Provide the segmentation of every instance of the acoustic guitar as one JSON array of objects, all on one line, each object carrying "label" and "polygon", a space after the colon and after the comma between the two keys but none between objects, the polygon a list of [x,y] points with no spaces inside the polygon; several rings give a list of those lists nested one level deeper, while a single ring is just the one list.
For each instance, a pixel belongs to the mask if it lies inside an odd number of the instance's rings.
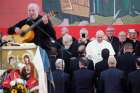
[{"label": "acoustic guitar", "polygon": [[[14,42],[19,43],[17,42],[27,43],[33,40],[35,36],[34,31],[32,29],[38,25],[42,20],[42,18],[41,18],[36,22],[35,22],[30,26],[27,24],[26,24],[21,27],[21,31],[22,31],[20,35],[16,35],[12,36],[11,37]],[[50,17],[55,16],[55,12],[54,11],[50,11],[52,12],[46,13],[48,14],[46,15]]]}]

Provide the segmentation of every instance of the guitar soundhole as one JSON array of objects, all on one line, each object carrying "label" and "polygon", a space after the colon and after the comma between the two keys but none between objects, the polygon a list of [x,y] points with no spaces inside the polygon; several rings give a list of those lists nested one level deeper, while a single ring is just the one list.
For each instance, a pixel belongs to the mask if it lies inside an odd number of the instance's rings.
[{"label": "guitar soundhole", "polygon": [[19,35],[23,36],[27,33],[23,32],[20,32],[22,33]]}]

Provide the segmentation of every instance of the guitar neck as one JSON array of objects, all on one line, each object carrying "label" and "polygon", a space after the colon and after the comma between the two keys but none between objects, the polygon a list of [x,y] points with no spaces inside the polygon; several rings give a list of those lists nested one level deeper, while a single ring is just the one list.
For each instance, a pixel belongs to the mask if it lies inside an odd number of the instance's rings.
[{"label": "guitar neck", "polygon": [[33,25],[31,25],[30,29],[31,27],[31,29],[38,25],[42,20],[42,19],[41,17],[38,21],[33,23]]},{"label": "guitar neck", "polygon": [[24,31],[25,33],[31,30],[39,24],[42,20],[42,18],[40,18],[37,22],[33,22],[33,23],[28,29]]}]

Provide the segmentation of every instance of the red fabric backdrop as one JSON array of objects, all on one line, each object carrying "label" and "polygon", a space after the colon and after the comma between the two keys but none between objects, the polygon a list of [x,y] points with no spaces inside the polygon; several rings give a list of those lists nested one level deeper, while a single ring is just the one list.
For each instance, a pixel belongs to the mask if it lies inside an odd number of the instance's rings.
[{"label": "red fabric backdrop", "polygon": [[26,17],[27,15],[26,16],[27,12],[26,14],[27,9],[27,5],[32,2],[38,3],[41,8],[42,6],[42,0],[0,0],[0,28],[2,27],[6,27],[11,26],[18,22],[20,20]]},{"label": "red fabric backdrop", "polygon": [[[89,32],[89,36],[90,38],[95,36],[96,31],[100,29],[104,31],[107,27],[107,25],[102,25],[98,26],[68,26],[69,30],[70,30],[70,34],[76,38],[78,39],[80,37],[79,30],[82,28],[87,28]],[[128,25],[114,25],[115,31],[114,35],[115,33],[116,37],[120,31],[123,31],[128,32],[128,29],[135,29],[140,32],[140,24],[130,24]],[[58,39],[60,36],[61,36],[60,32],[61,34],[61,28],[63,28],[58,26],[56,27],[55,27]],[[139,38],[140,40],[140,35]]]},{"label": "red fabric backdrop", "polygon": [[[96,31],[100,29],[103,30],[105,30],[107,27],[107,25],[101,25],[99,26],[68,26],[68,28],[70,32],[71,35],[78,39],[80,37],[79,32],[80,29],[83,28],[87,28],[89,32],[89,36],[90,38],[95,36]],[[115,31],[115,35],[117,36],[120,31],[123,31],[128,32],[128,29],[133,29],[131,28],[135,29],[140,32],[140,24],[131,24],[127,25],[114,25]],[[58,39],[61,35],[61,28],[63,27],[57,26],[53,27],[55,28],[57,37]],[[7,33],[7,28],[0,28],[0,33],[1,31],[3,35],[6,35]],[[140,35],[139,38],[140,40]]]}]

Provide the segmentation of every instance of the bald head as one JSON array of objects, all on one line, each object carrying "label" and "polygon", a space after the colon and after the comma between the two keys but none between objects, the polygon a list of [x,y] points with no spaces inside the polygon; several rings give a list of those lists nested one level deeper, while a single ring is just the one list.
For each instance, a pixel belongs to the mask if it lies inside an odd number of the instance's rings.
[{"label": "bald head", "polygon": [[117,62],[114,56],[109,56],[108,60],[108,64],[109,68],[116,67]]},{"label": "bald head", "polygon": [[120,33],[119,31],[119,36],[123,35],[126,36],[126,32],[125,31],[121,31]]},{"label": "bald head", "polygon": [[39,13],[39,9],[40,11],[39,6],[39,5],[35,3],[30,3],[27,8],[28,12],[28,16],[32,18],[32,19],[36,19],[38,17]]},{"label": "bald head", "polygon": [[118,37],[120,42],[122,42],[126,41],[127,36],[126,33],[127,32],[122,31],[120,33],[119,31]]},{"label": "bald head", "polygon": [[69,29],[67,27],[63,27],[61,30],[62,37],[63,35],[64,37],[64,35],[69,33]]}]

